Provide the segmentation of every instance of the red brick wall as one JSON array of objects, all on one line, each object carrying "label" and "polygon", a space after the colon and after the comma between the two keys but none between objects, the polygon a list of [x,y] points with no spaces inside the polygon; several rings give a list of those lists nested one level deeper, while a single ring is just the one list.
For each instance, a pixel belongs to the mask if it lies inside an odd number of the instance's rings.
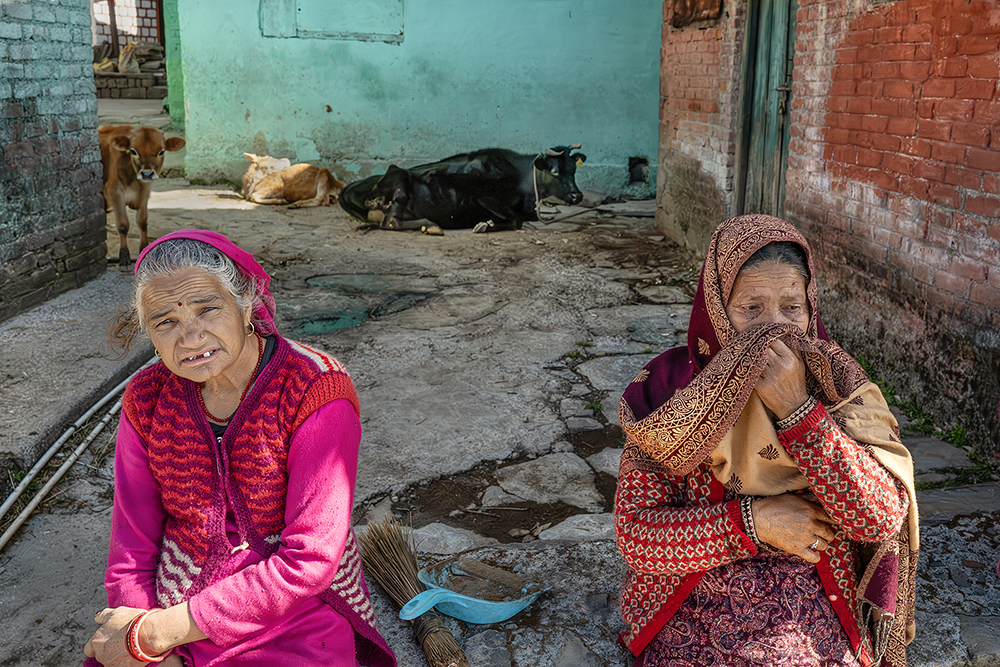
[{"label": "red brick wall", "polygon": [[732,190],[738,97],[740,58],[745,10],[742,4],[735,7],[725,6],[719,20],[703,21],[678,29],[671,26],[673,0],[665,0],[661,58],[660,167],[665,169],[658,183],[658,216],[660,224],[675,241],[704,248],[712,231],[726,213],[726,193]]},{"label": "red brick wall", "polygon": [[[805,220],[821,223],[825,239],[906,272],[908,278],[899,285],[907,295],[955,312],[976,323],[1000,325],[1000,108],[996,89],[1000,74],[1000,7],[980,0],[902,0],[851,16],[835,16],[843,0],[801,0],[793,106],[801,111],[793,123],[794,137],[789,151],[790,211]],[[839,33],[836,47],[822,50],[819,35]],[[832,80],[827,94],[815,81]]]},{"label": "red brick wall", "polygon": [[[833,0],[799,0],[791,137],[785,214],[806,232],[820,256],[831,297],[824,312],[834,317],[833,330],[843,345],[876,361],[903,396],[937,407],[942,424],[960,423],[984,442],[997,438],[1000,361],[995,332],[1000,325],[1000,173],[1000,7],[984,0],[902,0],[877,6]],[[846,11],[850,3],[861,5],[855,12]]]},{"label": "red brick wall", "polygon": [[[804,230],[819,259],[823,315],[836,339],[849,351],[872,360],[901,397],[914,399],[932,409],[941,428],[960,423],[984,451],[1000,449],[997,408],[1000,397],[1000,14],[1000,8],[994,0],[905,0],[876,4],[869,0],[798,0],[785,216]],[[724,0],[724,16],[715,23],[663,30],[661,140],[658,224],[670,237],[699,249],[723,215],[705,215],[696,228],[680,231],[676,218],[691,206],[671,194],[670,175],[700,173],[699,188],[721,202],[720,211],[731,212],[745,0]],[[664,2],[664,18],[669,21],[671,0]]]}]

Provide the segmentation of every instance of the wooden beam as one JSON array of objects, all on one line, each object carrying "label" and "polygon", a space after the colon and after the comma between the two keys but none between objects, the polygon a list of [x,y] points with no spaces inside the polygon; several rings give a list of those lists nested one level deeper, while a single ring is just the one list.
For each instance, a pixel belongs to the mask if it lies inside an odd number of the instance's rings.
[{"label": "wooden beam", "polygon": [[158,43],[165,47],[165,32],[163,6],[163,0],[155,0],[156,14],[158,33]]},{"label": "wooden beam", "polygon": [[111,59],[117,59],[120,53],[116,15],[115,0],[108,0],[111,38]]}]

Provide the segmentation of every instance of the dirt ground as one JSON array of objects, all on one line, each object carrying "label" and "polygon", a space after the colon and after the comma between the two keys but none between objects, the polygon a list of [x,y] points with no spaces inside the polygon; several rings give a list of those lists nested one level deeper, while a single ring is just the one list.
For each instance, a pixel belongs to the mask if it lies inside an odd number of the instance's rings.
[{"label": "dirt ground", "polygon": [[[510,544],[534,538],[540,530],[586,510],[563,502],[517,502],[497,507],[482,507],[482,490],[496,483],[495,471],[560,451],[584,457],[621,445],[614,413],[615,390],[594,387],[582,369],[588,362],[608,360],[641,366],[649,355],[677,342],[673,328],[660,344],[631,340],[628,322],[664,313],[673,306],[655,304],[669,288],[668,302],[691,300],[697,268],[691,257],[657,237],[651,219],[591,210],[566,221],[528,226],[519,231],[474,235],[466,229],[431,237],[417,232],[360,231],[338,206],[297,210],[250,204],[226,186],[193,186],[179,178],[158,181],[150,205],[150,233],[153,238],[188,226],[222,232],[252,253],[272,276],[280,332],[334,353],[350,370],[362,402],[363,439],[353,515],[362,524],[377,505],[417,528],[437,522]],[[102,581],[112,498],[114,421],[0,556],[0,600],[7,623],[0,633],[0,666],[78,664],[94,610],[104,605]],[[569,396],[594,407],[592,430],[572,431],[559,405]],[[593,474],[606,513],[612,508],[614,478],[607,473]],[[108,227],[108,258],[118,257],[118,234]],[[616,652],[603,633],[590,650]],[[138,255],[138,232],[133,228],[129,238],[133,257]],[[130,281],[127,271],[108,279]]]}]

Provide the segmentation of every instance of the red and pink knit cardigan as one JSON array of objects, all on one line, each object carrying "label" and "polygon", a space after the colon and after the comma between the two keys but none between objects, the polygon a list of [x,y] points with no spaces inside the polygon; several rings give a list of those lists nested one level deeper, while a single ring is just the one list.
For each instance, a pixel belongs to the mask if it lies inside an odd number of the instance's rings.
[{"label": "red and pink knit cardigan", "polygon": [[[681,606],[707,570],[757,554],[757,548],[747,534],[740,513],[739,504],[703,463],[687,476],[671,475],[629,439],[623,453],[615,504],[617,542],[629,568],[621,592],[621,614],[629,628],[618,640],[637,656]],[[862,665],[867,667],[875,662],[866,613],[857,599],[857,543],[875,542],[900,529],[909,506],[905,491],[863,446],[846,437],[820,404],[796,426],[779,434],[779,439],[808,480],[820,503],[838,523],[837,535],[816,566],[829,599]]]},{"label": "red and pink knit cardigan", "polygon": [[[260,373],[250,394],[234,415],[223,438],[216,439],[199,411],[195,383],[177,376],[159,363],[137,375],[125,393],[124,411],[148,447],[151,469],[162,490],[162,502],[167,514],[156,581],[158,602],[165,607],[181,603],[213,583],[232,548],[225,531],[227,496],[232,507],[240,534],[250,548],[267,557],[277,551],[284,526],[288,446],[295,431],[316,409],[330,401],[345,397],[359,410],[358,396],[346,371],[334,357],[279,337],[276,352]],[[320,597],[350,622],[355,631],[357,656],[362,665],[394,665],[394,658],[377,629],[354,534],[350,531],[335,581]]]}]

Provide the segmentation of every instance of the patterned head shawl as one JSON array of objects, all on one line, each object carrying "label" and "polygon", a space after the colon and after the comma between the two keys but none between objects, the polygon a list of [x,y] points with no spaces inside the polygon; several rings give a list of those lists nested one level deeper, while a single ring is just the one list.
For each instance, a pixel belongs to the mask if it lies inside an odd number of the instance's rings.
[{"label": "patterned head shawl", "polygon": [[220,251],[235,263],[245,275],[253,281],[260,293],[261,300],[256,306],[252,315],[255,326],[264,335],[275,334],[274,316],[275,312],[275,301],[269,290],[271,278],[254,258],[252,254],[242,249],[223,235],[216,232],[193,229],[182,229],[168,234],[154,241],[141,251],[135,264],[135,271],[138,275],[139,267],[146,255],[156,246],[166,241],[177,239],[190,239],[205,243]]},{"label": "patterned head shawl", "polygon": [[[788,222],[766,215],[745,215],[722,222],[711,239],[692,310],[686,347],[672,348],[649,363],[625,390],[620,406],[620,421],[626,434],[647,456],[673,474],[686,475],[703,463],[709,465],[716,478],[734,493],[774,495],[806,488],[809,484],[778,440],[771,416],[753,390],[767,363],[767,349],[777,339],[800,352],[805,363],[808,393],[821,402],[847,436],[868,446],[875,457],[906,487],[910,498],[909,519],[897,539],[861,550],[865,567],[858,596],[868,602],[882,622],[875,625],[878,648],[888,659],[894,646],[903,646],[914,636],[913,611],[916,558],[919,544],[912,462],[898,435],[898,427],[877,386],[870,382],[858,363],[828,338],[817,311],[817,286],[811,249],[802,234]],[[772,242],[794,242],[805,250],[810,277],[805,290],[811,314],[806,332],[792,325],[760,325],[738,334],[724,311],[741,266],[757,251]],[[898,615],[903,623],[891,622]]]}]

